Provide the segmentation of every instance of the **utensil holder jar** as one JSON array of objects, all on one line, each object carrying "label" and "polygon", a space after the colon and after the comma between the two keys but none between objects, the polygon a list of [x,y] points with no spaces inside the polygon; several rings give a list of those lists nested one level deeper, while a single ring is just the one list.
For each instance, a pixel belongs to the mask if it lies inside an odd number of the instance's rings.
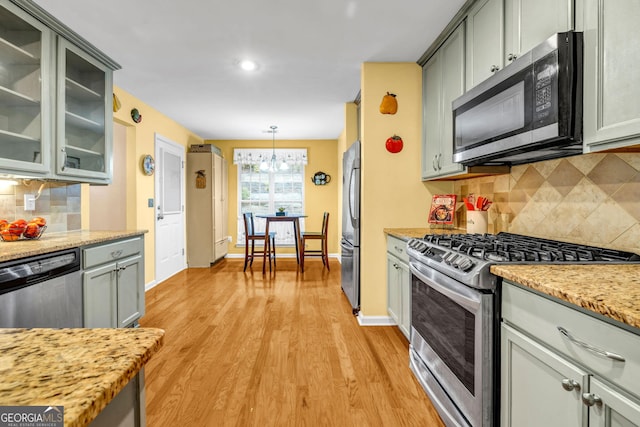
[{"label": "utensil holder jar", "polygon": [[474,234],[482,234],[487,233],[488,227],[488,211],[467,211],[467,221],[466,225],[467,233]]}]

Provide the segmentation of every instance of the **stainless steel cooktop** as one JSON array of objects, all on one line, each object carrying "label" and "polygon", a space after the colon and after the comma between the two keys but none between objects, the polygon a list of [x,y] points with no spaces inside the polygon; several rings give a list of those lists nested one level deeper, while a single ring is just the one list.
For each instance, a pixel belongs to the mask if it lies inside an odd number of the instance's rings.
[{"label": "stainless steel cooktop", "polygon": [[634,253],[532,237],[523,235],[502,232],[495,235],[491,234],[427,234],[421,239],[411,239],[408,243],[408,253],[412,262],[418,262],[433,268],[470,286],[480,289],[495,289],[496,279],[489,271],[491,265],[498,264],[594,264],[617,263],[640,263],[640,256]]}]

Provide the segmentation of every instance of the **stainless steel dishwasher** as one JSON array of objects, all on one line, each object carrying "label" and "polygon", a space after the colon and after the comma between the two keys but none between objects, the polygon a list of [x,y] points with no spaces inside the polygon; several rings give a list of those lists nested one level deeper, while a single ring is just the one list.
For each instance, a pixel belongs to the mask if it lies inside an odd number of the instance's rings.
[{"label": "stainless steel dishwasher", "polygon": [[80,266],[80,252],[78,248],[66,250],[0,263],[0,328],[60,328],[83,327],[83,295]]}]

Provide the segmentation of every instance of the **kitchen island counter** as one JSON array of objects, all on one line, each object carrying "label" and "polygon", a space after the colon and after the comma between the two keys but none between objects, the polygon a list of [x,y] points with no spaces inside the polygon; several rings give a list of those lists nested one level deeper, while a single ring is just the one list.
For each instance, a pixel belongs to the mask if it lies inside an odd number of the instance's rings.
[{"label": "kitchen island counter", "polygon": [[40,239],[34,240],[21,240],[9,242],[0,241],[0,262],[49,253],[51,252],[115,240],[143,234],[147,232],[146,230],[126,230],[122,231],[78,231],[51,233],[44,232]]},{"label": "kitchen island counter", "polygon": [[491,272],[504,278],[579,307],[583,309],[635,328],[640,328],[640,264],[611,265],[537,265],[495,265],[491,267]]},{"label": "kitchen island counter", "polygon": [[64,426],[85,426],[92,422],[109,403],[137,374],[162,345],[165,331],[155,328],[80,329],[0,329],[0,406],[64,406]]}]

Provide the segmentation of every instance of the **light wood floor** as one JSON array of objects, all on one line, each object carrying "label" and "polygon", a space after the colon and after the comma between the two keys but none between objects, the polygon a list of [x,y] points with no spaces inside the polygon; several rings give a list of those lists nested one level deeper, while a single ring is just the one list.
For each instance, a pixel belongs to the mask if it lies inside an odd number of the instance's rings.
[{"label": "light wood floor", "polygon": [[278,260],[277,272],[263,276],[261,261],[254,262],[253,271],[242,272],[243,260],[223,260],[211,268],[186,270],[148,291],[146,312],[140,326],[161,328],[166,331],[163,348],[154,356],[145,368],[147,423],[149,427],[178,426],[443,426],[434,409],[410,371],[408,360],[408,342],[396,327],[360,327],[340,286],[340,264],[332,259],[329,273],[318,258],[306,261],[304,274],[297,273],[295,260]]}]

